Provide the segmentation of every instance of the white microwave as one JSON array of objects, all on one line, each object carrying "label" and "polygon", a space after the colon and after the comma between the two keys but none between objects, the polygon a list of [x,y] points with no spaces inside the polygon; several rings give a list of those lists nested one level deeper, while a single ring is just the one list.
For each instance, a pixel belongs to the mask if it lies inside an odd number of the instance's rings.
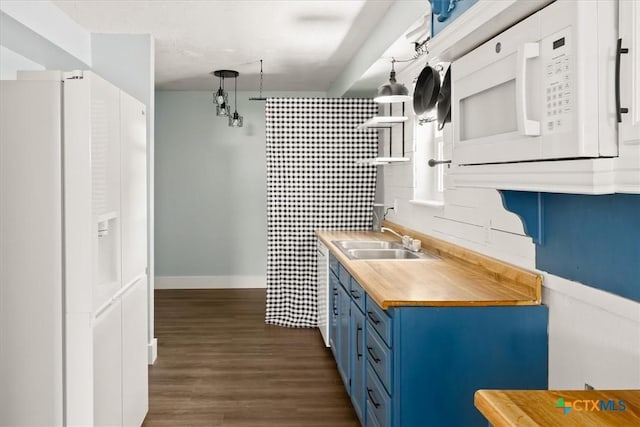
[{"label": "white microwave", "polygon": [[613,0],[557,0],[452,63],[452,116],[454,145],[453,160],[455,164],[467,165],[581,158],[613,157],[618,155],[617,140],[616,82],[617,35],[617,16],[618,2]]}]

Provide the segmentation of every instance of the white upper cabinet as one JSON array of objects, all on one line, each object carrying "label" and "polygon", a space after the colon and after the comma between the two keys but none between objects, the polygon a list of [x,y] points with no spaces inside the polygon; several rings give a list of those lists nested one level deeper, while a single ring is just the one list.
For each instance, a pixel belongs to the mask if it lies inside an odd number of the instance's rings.
[{"label": "white upper cabinet", "polygon": [[638,170],[640,162],[640,2],[631,0],[621,0],[619,6],[619,35],[621,52],[619,53],[620,67],[619,73],[620,85],[620,107],[625,113],[621,112],[618,123],[620,159],[621,166],[617,179],[617,187],[624,191],[637,192],[640,185],[640,171]]}]

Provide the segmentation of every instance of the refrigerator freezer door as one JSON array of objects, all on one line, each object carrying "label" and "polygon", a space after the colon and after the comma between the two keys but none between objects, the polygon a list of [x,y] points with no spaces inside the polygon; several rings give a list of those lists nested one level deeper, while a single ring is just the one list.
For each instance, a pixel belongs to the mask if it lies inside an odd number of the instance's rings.
[{"label": "refrigerator freezer door", "polygon": [[62,211],[61,170],[61,83],[53,81],[24,82],[20,81],[0,81],[0,257],[1,261],[0,276],[0,425],[22,426],[27,425],[60,426],[63,421],[63,331]]},{"label": "refrigerator freezer door", "polygon": [[[83,312],[90,311],[95,313],[108,304],[121,287],[120,152],[120,90],[93,73],[85,72],[82,79],[64,80],[65,106],[65,178],[68,212],[78,215],[70,224],[83,223],[81,234],[89,227],[90,235],[80,234],[69,237],[73,243],[70,264],[70,269],[79,275],[70,283],[72,300],[68,302],[70,310]],[[88,217],[91,222],[87,225]]]}]

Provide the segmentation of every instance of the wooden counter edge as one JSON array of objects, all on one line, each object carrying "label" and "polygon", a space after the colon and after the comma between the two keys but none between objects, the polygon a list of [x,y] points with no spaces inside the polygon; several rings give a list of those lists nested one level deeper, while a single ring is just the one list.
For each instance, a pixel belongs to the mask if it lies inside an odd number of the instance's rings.
[{"label": "wooden counter edge", "polygon": [[385,220],[383,226],[390,228],[404,235],[408,235],[422,242],[422,247],[437,253],[442,256],[481,268],[489,275],[506,286],[528,296],[536,304],[540,304],[542,295],[542,275],[516,266],[511,264],[437,238],[415,231]]},{"label": "wooden counter edge", "polygon": [[[494,427],[537,426],[541,425],[592,426],[600,425],[615,426],[623,426],[640,425],[640,389],[553,390],[518,390],[482,389],[474,392],[474,405]],[[574,406],[576,401],[608,401],[613,407],[599,411],[579,410],[576,406],[572,416],[565,418],[566,413],[558,412],[557,404],[561,398],[571,402]],[[616,409],[616,402],[625,401],[625,409]],[[612,411],[616,416],[608,416]]]},{"label": "wooden counter edge", "polygon": [[518,425],[537,425],[526,413],[522,411],[515,405],[508,405],[510,412],[509,414],[502,411],[498,406],[493,404],[494,399],[489,398],[492,396],[495,398],[499,397],[499,391],[495,390],[477,390],[474,394],[474,405],[483,415],[493,427],[513,427],[511,420],[518,419]]}]

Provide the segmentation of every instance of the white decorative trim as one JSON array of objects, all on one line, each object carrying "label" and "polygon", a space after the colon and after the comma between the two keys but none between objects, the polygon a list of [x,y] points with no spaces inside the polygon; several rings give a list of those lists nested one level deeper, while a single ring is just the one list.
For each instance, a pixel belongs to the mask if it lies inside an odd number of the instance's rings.
[{"label": "white decorative trim", "polygon": [[594,194],[607,194],[616,192],[615,177],[615,159],[607,158],[595,159],[569,160],[479,165],[454,167],[449,175],[453,178],[455,186],[464,187],[489,188],[525,191],[543,191],[561,193]]},{"label": "white decorative trim", "polygon": [[266,276],[155,276],[155,289],[227,289],[250,288],[266,288]]},{"label": "white decorative trim", "polygon": [[148,342],[148,365],[153,365],[155,362],[157,358],[157,354],[158,342],[157,338],[153,338],[149,344]]},{"label": "white decorative trim", "polygon": [[581,302],[601,309],[605,311],[631,320],[640,323],[640,303],[617,295],[576,282],[565,279],[545,272],[540,272],[544,275],[543,287],[550,290],[557,292]]}]

